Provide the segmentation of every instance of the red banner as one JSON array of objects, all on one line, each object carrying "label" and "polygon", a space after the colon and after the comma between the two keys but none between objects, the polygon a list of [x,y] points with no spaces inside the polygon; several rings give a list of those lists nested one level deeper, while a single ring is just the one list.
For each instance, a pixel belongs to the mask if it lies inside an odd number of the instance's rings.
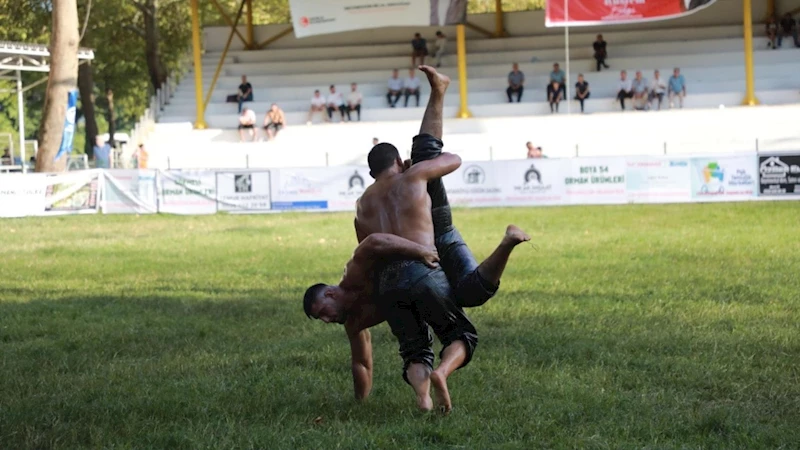
[{"label": "red banner", "polygon": [[[642,22],[675,18],[691,14],[712,5],[717,0],[548,0],[546,7],[546,27],[571,26],[584,26]],[[565,21],[565,11],[569,13]]]}]

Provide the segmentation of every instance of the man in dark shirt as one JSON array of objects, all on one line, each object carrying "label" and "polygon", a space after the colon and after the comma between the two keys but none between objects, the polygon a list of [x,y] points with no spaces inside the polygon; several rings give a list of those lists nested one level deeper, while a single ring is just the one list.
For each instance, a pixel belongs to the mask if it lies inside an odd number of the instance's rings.
[{"label": "man in dark shirt", "polygon": [[547,96],[551,111],[551,113],[558,112],[559,103],[562,100],[561,87],[560,83],[554,80],[553,79],[547,88]]},{"label": "man in dark shirt", "polygon": [[515,93],[517,94],[517,102],[519,103],[521,99],[524,89],[524,84],[525,78],[524,74],[520,71],[518,63],[514,63],[512,67],[512,71],[508,74],[508,87],[506,91],[509,103],[513,102],[512,101],[512,94]]},{"label": "man in dark shirt", "polygon": [[597,69],[598,73],[601,69],[601,66],[606,68],[606,69],[610,68],[605,62],[607,55],[607,44],[604,40],[602,34],[598,34],[596,40],[593,44],[594,53],[594,57],[597,63]]},{"label": "man in dark shirt", "polygon": [[780,32],[777,39],[777,44],[780,48],[784,37],[792,36],[795,46],[800,47],[800,42],[798,42],[798,38],[797,25],[795,21],[790,13],[786,13],[780,22]]},{"label": "man in dark shirt", "polygon": [[411,67],[414,68],[418,66],[415,64],[417,57],[420,60],[419,65],[424,65],[425,61],[425,56],[429,55],[428,54],[427,45],[426,39],[422,38],[420,33],[415,33],[414,38],[411,42],[412,46],[412,62]]},{"label": "man in dark shirt", "polygon": [[238,89],[237,98],[239,107],[238,108],[239,113],[243,112],[242,111],[242,107],[244,102],[253,101],[252,85],[247,81],[247,77],[243,75],[241,78],[242,82]]},{"label": "man in dark shirt", "polygon": [[581,113],[584,113],[584,101],[590,97],[589,83],[584,80],[583,74],[578,74],[578,81],[575,85],[575,99],[580,102]]}]

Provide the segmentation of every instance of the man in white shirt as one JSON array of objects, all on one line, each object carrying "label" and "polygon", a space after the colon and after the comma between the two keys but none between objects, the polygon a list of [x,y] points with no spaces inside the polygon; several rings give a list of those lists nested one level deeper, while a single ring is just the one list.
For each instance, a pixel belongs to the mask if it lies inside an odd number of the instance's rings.
[{"label": "man in white shirt", "polygon": [[420,82],[415,73],[417,71],[414,69],[409,69],[409,77],[405,79],[403,85],[405,96],[405,101],[404,106],[407,107],[408,103],[409,97],[413,95],[416,99],[416,106],[419,107],[420,93]]},{"label": "man in white shirt", "polygon": [[[390,107],[394,108],[400,97],[402,93],[403,89],[403,81],[399,77],[399,73],[398,69],[394,69],[392,76],[388,81],[388,85],[387,100]],[[394,99],[391,98],[394,96]]]},{"label": "man in white shirt", "polygon": [[658,99],[658,104],[657,109],[660,110],[662,105],[663,100],[667,90],[666,80],[660,78],[660,73],[657,69],[654,72],[654,78],[651,85],[650,95],[649,99],[652,109],[652,104],[654,100]]},{"label": "man in white shirt", "polygon": [[632,89],[634,97],[633,100],[634,109],[639,110],[645,110],[649,104],[649,83],[642,75],[641,71],[637,71],[634,79],[632,82]]},{"label": "man in white shirt", "polygon": [[243,142],[245,141],[245,130],[249,133],[252,141],[255,141],[256,137],[255,128],[256,116],[254,111],[250,109],[245,107],[239,117],[239,124],[238,128],[240,136],[240,141]]},{"label": "man in white shirt", "polygon": [[329,121],[329,119],[325,113],[326,109],[326,99],[322,97],[319,90],[315,90],[314,95],[311,99],[311,104],[308,116],[307,124],[310,125],[312,124],[312,120],[313,114],[319,112],[325,122]]},{"label": "man in white shirt", "polygon": [[436,31],[435,50],[436,66],[438,69],[441,65],[441,61],[446,49],[447,39],[446,35],[441,31]]},{"label": "man in white shirt", "polygon": [[617,100],[619,100],[621,107],[624,112],[625,109],[625,98],[633,98],[632,85],[631,80],[627,79],[627,71],[621,71],[621,76],[620,81],[618,87]]},{"label": "man in white shirt", "polygon": [[357,112],[358,121],[360,121],[361,105],[363,98],[362,94],[358,92],[356,83],[351,83],[351,91],[348,95],[347,100],[347,121],[352,121],[350,112],[355,111]]},{"label": "man in white shirt", "polygon": [[336,91],[334,84],[329,87],[329,94],[327,98],[327,113],[330,120],[332,122],[333,112],[337,110],[340,112],[341,120],[343,122],[345,118],[345,114],[346,108],[343,99],[342,94]]}]

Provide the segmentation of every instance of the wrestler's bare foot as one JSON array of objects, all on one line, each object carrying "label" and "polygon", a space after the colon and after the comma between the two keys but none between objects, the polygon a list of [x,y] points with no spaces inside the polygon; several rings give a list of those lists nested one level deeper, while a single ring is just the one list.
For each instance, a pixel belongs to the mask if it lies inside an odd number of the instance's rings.
[{"label": "wrestler's bare foot", "polygon": [[439,411],[446,415],[450,413],[452,409],[452,405],[445,374],[441,374],[437,371],[433,371],[430,376],[431,383],[434,390],[434,394],[436,399],[436,404]]},{"label": "wrestler's bare foot", "polygon": [[409,365],[406,373],[406,377],[414,390],[416,395],[417,405],[420,410],[424,412],[432,411],[433,403],[430,394],[430,369],[426,366],[422,364],[413,363]]},{"label": "wrestler's bare foot", "polygon": [[435,68],[431,66],[421,65],[418,69],[426,74],[432,89],[443,95],[447,89],[451,81],[449,77],[443,74],[439,73]]},{"label": "wrestler's bare foot", "polygon": [[523,230],[518,227],[514,225],[509,225],[506,230],[505,236],[504,236],[502,244],[506,244],[510,245],[515,246],[523,242],[530,241],[530,236],[526,234]]}]

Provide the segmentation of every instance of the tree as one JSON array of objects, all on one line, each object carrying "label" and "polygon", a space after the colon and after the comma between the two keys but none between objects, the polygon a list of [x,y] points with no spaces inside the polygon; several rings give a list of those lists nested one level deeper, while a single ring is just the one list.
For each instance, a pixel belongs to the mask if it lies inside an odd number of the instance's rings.
[{"label": "tree", "polygon": [[66,101],[69,92],[77,87],[78,67],[79,26],[76,0],[52,0],[52,28],[50,50],[50,71],[47,84],[45,100],[39,134],[39,148],[36,160],[36,172],[45,172],[62,171],[66,168],[67,156],[62,156],[57,162],[55,158],[61,145],[64,124],[67,114],[67,106]]}]

